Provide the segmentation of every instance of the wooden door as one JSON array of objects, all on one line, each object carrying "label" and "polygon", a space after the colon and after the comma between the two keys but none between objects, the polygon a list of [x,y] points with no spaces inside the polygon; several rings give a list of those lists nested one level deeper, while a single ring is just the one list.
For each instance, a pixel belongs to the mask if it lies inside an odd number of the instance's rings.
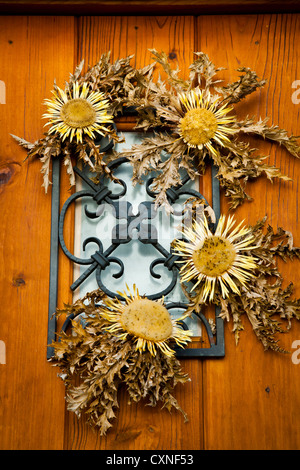
[{"label": "wooden door", "polygon": [[[183,359],[183,365],[192,382],[177,388],[176,397],[191,418],[186,425],[178,414],[139,405],[127,406],[126,395],[122,393],[116,422],[107,436],[101,438],[81,420],[65,410],[63,382],[57,377],[57,370],[46,361],[49,282],[51,194],[45,195],[41,188],[40,161],[24,161],[26,154],[9,135],[14,134],[33,142],[43,135],[43,99],[50,96],[54,78],[61,87],[83,58],[86,65],[93,65],[102,53],[111,50],[113,60],[134,53],[133,65],[139,67],[151,62],[150,47],[168,53],[173,67],[179,66],[183,77],[187,78],[194,51],[204,51],[218,67],[227,67],[219,75],[227,81],[237,80],[237,68],[243,65],[255,70],[260,77],[268,79],[267,85],[237,107],[240,116],[270,117],[270,121],[296,135],[300,133],[299,64],[300,14],[252,14],[248,15],[209,16],[8,16],[0,18],[1,58],[0,139],[1,257],[1,280],[0,339],[2,348],[0,370],[0,448],[5,449],[91,449],[124,450],[300,449],[300,365],[287,355],[263,351],[247,321],[239,343],[235,345],[231,323],[225,323],[225,359]],[[235,212],[238,218],[252,224],[266,215],[273,228],[280,226],[294,233],[294,245],[299,246],[299,196],[300,160],[290,156],[283,148],[267,142],[260,142],[260,152],[269,155],[267,162],[278,166],[292,178],[292,182],[277,181],[272,184],[263,178],[247,186],[254,202],[245,204]],[[58,305],[72,300],[69,288],[72,272],[72,264],[60,253]],[[295,284],[295,296],[300,297],[299,260],[280,265],[286,286],[290,280]],[[293,323],[291,331],[280,340],[290,351],[294,342],[300,340],[300,324]],[[61,186],[61,201],[65,200],[69,193],[68,179],[63,171]],[[210,178],[208,174],[200,183],[203,194],[211,198]],[[70,213],[69,229],[65,236],[72,244],[74,230]],[[227,211],[228,203],[222,195],[222,212]]]}]

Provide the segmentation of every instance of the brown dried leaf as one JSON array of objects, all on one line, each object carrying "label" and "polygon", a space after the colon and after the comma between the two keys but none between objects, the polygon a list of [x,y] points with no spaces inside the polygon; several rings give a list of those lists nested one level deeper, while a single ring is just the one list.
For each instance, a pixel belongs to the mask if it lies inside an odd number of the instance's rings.
[{"label": "brown dried leaf", "polygon": [[240,101],[248,95],[255,91],[258,88],[262,87],[266,84],[266,80],[259,80],[257,74],[249,68],[245,67],[241,67],[236,70],[242,73],[239,80],[218,89],[222,94],[227,103],[236,103]]},{"label": "brown dried leaf", "polygon": [[238,123],[239,130],[244,133],[249,134],[261,136],[265,139],[277,142],[278,144],[284,146],[294,157],[300,158],[300,146],[297,140],[300,136],[289,136],[286,130],[280,128],[276,125],[268,126],[267,123],[270,118],[261,119],[256,123],[253,118],[247,117],[245,120]]}]

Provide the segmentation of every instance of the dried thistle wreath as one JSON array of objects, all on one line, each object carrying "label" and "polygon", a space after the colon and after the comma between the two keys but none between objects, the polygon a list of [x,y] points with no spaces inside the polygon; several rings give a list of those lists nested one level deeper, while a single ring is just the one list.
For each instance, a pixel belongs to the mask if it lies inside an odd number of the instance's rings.
[{"label": "dried thistle wreath", "polygon": [[[133,55],[110,63],[110,53],[103,54],[98,63],[82,74],[83,60],[78,66],[62,90],[54,83],[52,100],[46,99],[47,111],[43,116],[50,127],[43,138],[34,143],[13,135],[19,144],[28,150],[28,157],[38,156],[42,163],[43,185],[47,193],[50,180],[51,158],[62,157],[69,175],[71,187],[76,183],[72,165],[72,158],[81,159],[97,174],[105,173],[113,178],[106,162],[109,158],[126,155],[133,165],[133,184],[141,182],[143,176],[151,171],[156,173],[152,185],[153,191],[157,191],[156,205],[163,205],[170,210],[167,194],[168,189],[181,183],[183,169],[193,178],[204,173],[206,167],[212,160],[219,170],[217,176],[233,209],[250,198],[245,189],[247,181],[265,174],[268,179],[278,178],[289,180],[279,169],[265,163],[266,156],[256,155],[255,150],[239,138],[241,134],[255,135],[282,145],[295,157],[300,158],[300,147],[296,137],[275,125],[267,126],[267,118],[256,121],[252,116],[240,121],[232,111],[234,105],[265,84],[267,80],[260,80],[255,72],[243,66],[238,69],[241,74],[238,81],[222,86],[215,76],[223,68],[217,68],[203,52],[196,53],[197,58],[190,66],[190,75],[188,81],[179,77],[179,70],[171,68],[166,54],[152,49],[155,62],[139,70],[130,65]],[[103,136],[111,138],[115,142],[122,141],[116,132],[113,119],[129,107],[134,108],[137,114],[136,130],[154,131],[154,137],[146,137],[143,142],[118,155],[113,151],[110,157],[101,153],[99,141]],[[167,82],[154,78],[154,71],[157,64],[161,65],[167,75]]]},{"label": "dried thistle wreath", "polygon": [[267,156],[256,155],[255,150],[247,143],[240,139],[241,135],[255,135],[282,145],[295,157],[300,158],[300,147],[296,136],[289,136],[287,132],[276,125],[267,125],[268,118],[256,121],[253,116],[239,121],[234,112],[234,105],[265,84],[266,80],[260,80],[255,72],[243,66],[237,69],[241,74],[239,80],[224,86],[216,78],[216,74],[223,68],[216,68],[205,53],[201,52],[196,53],[197,58],[190,66],[190,73],[188,81],[180,78],[178,69],[174,70],[170,65],[167,55],[163,52],[159,53],[154,48],[152,51],[157,63],[161,65],[167,76],[167,81],[154,80],[152,70],[143,82],[144,93],[129,98],[128,104],[136,107],[138,115],[136,128],[146,131],[153,130],[155,136],[145,138],[141,144],[135,145],[123,154],[130,158],[134,169],[133,183],[142,182],[142,177],[151,171],[155,172],[152,188],[157,192],[156,205],[163,205],[170,210],[167,194],[168,189],[181,183],[183,169],[193,179],[198,175],[203,175],[207,166],[212,162],[218,167],[217,177],[229,200],[231,209],[235,209],[246,200],[251,199],[245,190],[247,181],[265,174],[270,181],[274,178],[290,179],[278,169],[265,163]]},{"label": "dried thistle wreath", "polygon": [[[156,204],[170,210],[167,189],[181,184],[181,171],[185,170],[192,179],[203,173],[211,160],[218,168],[218,178],[233,209],[249,198],[245,190],[247,180],[265,174],[271,181],[274,177],[289,179],[280,170],[265,163],[265,156],[257,156],[247,143],[239,140],[240,134],[254,134],[282,145],[293,155],[299,159],[300,148],[296,137],[275,125],[267,126],[267,119],[256,121],[249,117],[241,121],[232,113],[233,105],[266,83],[246,67],[238,69],[241,74],[238,81],[222,87],[214,75],[219,71],[204,52],[196,53],[197,59],[191,64],[189,81],[181,79],[178,71],[171,68],[166,54],[152,50],[156,62],[138,70],[130,65],[132,56],[110,63],[110,53],[102,55],[98,63],[82,75],[83,61],[78,66],[63,90],[54,84],[52,99],[45,100],[48,131],[34,144],[13,135],[21,146],[28,150],[28,157],[38,157],[42,164],[43,185],[47,193],[50,182],[51,159],[61,158],[67,170],[72,187],[75,183],[72,159],[82,159],[98,177],[104,174],[111,179],[115,178],[107,162],[125,155],[133,165],[133,183],[140,183],[145,174],[156,172],[151,188],[157,193]],[[189,380],[176,356],[176,347],[185,347],[191,338],[191,332],[182,328],[179,320],[172,320],[163,302],[146,299],[133,285],[133,291],[119,293],[124,300],[111,299],[98,290],[57,311],[56,316],[73,315],[72,334],[61,332],[53,344],[54,356],[52,360],[61,370],[66,389],[67,407],[78,415],[85,413],[89,423],[99,428],[100,434],[105,434],[112,424],[118,402],[118,389],[124,384],[131,400],[137,402],[148,397],[150,405],[155,406],[160,402],[169,410],[174,408],[186,415],[172,394],[173,387]],[[220,306],[222,318],[233,321],[233,331],[237,342],[243,328],[242,317],[247,317],[264,348],[283,352],[276,338],[277,333],[285,332],[278,318],[286,321],[289,328],[292,318],[300,320],[300,299],[291,299],[292,285],[282,289],[282,277],[276,264],[276,256],[286,260],[300,257],[300,249],[293,246],[292,234],[280,228],[277,232],[266,226],[266,218],[249,227],[236,222],[233,216],[221,216],[215,229],[206,210],[200,210],[201,218],[194,220],[190,227],[183,227],[183,235],[172,243],[180,270],[181,286],[189,302],[185,316],[201,310],[206,303]],[[113,120],[128,107],[133,107],[137,115],[137,129],[154,132],[152,137],[146,136],[140,144],[120,153],[112,147],[107,155],[101,151],[101,137],[121,142]],[[158,78],[155,82],[153,72],[157,63],[162,66],[168,77],[167,84]],[[204,202],[195,199],[192,206],[196,211]],[[77,321],[83,314],[84,324]]]},{"label": "dried thistle wreath", "polygon": [[97,174],[105,174],[110,178],[114,179],[105,159],[106,155],[100,150],[100,142],[103,137],[107,137],[115,142],[119,142],[123,139],[117,135],[113,120],[121,113],[128,99],[138,99],[141,90],[145,79],[154,65],[150,65],[138,70],[131,66],[130,62],[133,56],[119,59],[111,64],[109,52],[102,55],[97,64],[88,68],[86,73],[82,74],[84,60],[77,66],[74,74],[70,74],[70,78],[63,91],[55,82],[52,92],[54,98],[43,100],[48,110],[42,117],[48,120],[44,126],[50,126],[44,137],[33,143],[14,135],[11,136],[23,147],[28,150],[27,158],[38,157],[42,164],[43,186],[47,193],[50,182],[51,162],[52,158],[61,158],[67,170],[71,186],[75,186],[75,177],[72,160],[81,160],[86,164]]},{"label": "dried thistle wreath", "polygon": [[[160,403],[168,410],[176,409],[182,413],[186,422],[188,417],[172,393],[177,384],[184,384],[191,379],[183,372],[180,361],[176,356],[176,347],[186,347],[193,334],[179,323],[194,312],[199,312],[208,302],[220,307],[220,316],[227,321],[232,321],[236,344],[243,329],[243,316],[249,320],[254,332],[265,348],[281,353],[288,352],[279,345],[277,336],[290,328],[293,319],[300,320],[300,299],[292,299],[293,284],[283,289],[281,276],[276,263],[276,257],[286,260],[300,257],[300,248],[294,247],[292,234],[280,228],[276,234],[270,225],[265,231],[266,217],[251,227],[236,223],[234,217],[221,215],[216,229],[212,232],[208,213],[202,210],[200,219],[192,221],[190,226],[183,228],[183,237],[173,240],[174,254],[178,256],[182,289],[190,303],[182,318],[172,319],[162,300],[154,301],[140,294],[133,285],[133,293],[127,286],[127,292],[118,292],[123,300],[110,298],[100,290],[89,293],[84,297],[56,312],[56,316],[66,315],[72,318],[72,333],[61,332],[53,343],[54,355],[51,361],[60,368],[66,391],[67,408],[79,417],[84,414],[89,424],[98,428],[101,435],[105,435],[115,417],[115,410],[119,407],[118,396],[120,386],[125,386],[131,403],[147,399],[150,406],[156,406]],[[82,314],[84,325],[78,319]],[[282,325],[284,321],[288,325],[285,330]],[[202,204],[196,199],[195,206]]]},{"label": "dried thistle wreath", "polygon": [[[95,291],[78,300],[72,305],[66,305],[64,309],[56,311],[58,316],[65,314],[74,316],[72,323],[73,334],[61,333],[59,340],[53,343],[54,353],[52,360],[61,370],[61,376],[65,383],[67,407],[79,417],[84,413],[89,424],[98,428],[102,436],[112,426],[111,422],[115,416],[115,410],[118,406],[118,394],[121,384],[125,385],[130,401],[137,402],[147,398],[149,406],[155,406],[159,403],[170,411],[174,408],[181,411],[186,421],[188,417],[172,394],[172,389],[179,383],[185,383],[190,380],[187,374],[182,371],[180,361],[176,358],[174,346],[183,347],[190,341],[192,333],[188,330],[184,330],[180,325],[181,318],[176,320],[172,319],[162,300],[156,301],[150,300],[140,295],[134,285],[132,293],[128,287],[127,292],[119,292],[125,301],[110,298],[100,290]],[[84,313],[84,326],[75,318]],[[80,383],[76,385],[76,379],[80,378]]]},{"label": "dried thistle wreath", "polygon": [[[193,221],[191,226],[183,228],[182,237],[173,241],[174,254],[178,256],[178,263],[180,267],[180,277],[183,290],[189,301],[189,308],[186,313],[198,312],[207,304],[213,304],[220,307],[220,317],[232,323],[236,344],[239,340],[240,333],[243,329],[243,317],[248,319],[254,332],[264,348],[279,352],[288,352],[279,345],[278,333],[284,333],[290,329],[292,319],[300,320],[300,299],[292,299],[293,286],[292,282],[286,288],[282,288],[283,280],[277,264],[277,259],[287,260],[300,259],[300,248],[293,246],[293,235],[280,227],[275,233],[271,226],[266,224],[267,216],[252,226],[247,226],[237,222],[233,216],[221,215],[215,229],[211,229],[210,218],[207,213],[202,212],[202,219]],[[282,326],[286,322],[286,329]]]}]

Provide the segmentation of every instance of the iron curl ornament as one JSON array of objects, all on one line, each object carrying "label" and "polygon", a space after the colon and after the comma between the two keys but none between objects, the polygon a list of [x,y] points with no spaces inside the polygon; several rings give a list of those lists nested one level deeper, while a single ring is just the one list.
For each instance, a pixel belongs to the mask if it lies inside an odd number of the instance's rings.
[{"label": "iron curl ornament", "polygon": [[[222,86],[216,75],[219,71],[204,52],[197,52],[187,80],[169,65],[167,54],[152,49],[154,62],[138,70],[131,65],[131,56],[111,62],[109,53],[103,54],[98,63],[83,73],[82,61],[63,89],[54,84],[51,99],[45,99],[47,110],[44,116],[48,130],[35,144],[13,135],[14,139],[27,150],[29,158],[38,157],[42,164],[43,186],[46,192],[52,186],[51,245],[48,334],[48,359],[60,368],[66,387],[68,408],[79,415],[87,411],[88,421],[99,428],[101,434],[106,434],[116,413],[118,386],[124,381],[131,401],[147,397],[153,407],[160,401],[169,410],[175,407],[187,417],[170,391],[179,382],[184,383],[190,379],[183,373],[179,359],[186,356],[208,357],[225,356],[223,320],[232,321],[236,342],[243,328],[242,317],[247,318],[265,349],[283,352],[276,335],[284,332],[283,321],[290,327],[292,319],[300,320],[300,299],[292,299],[292,284],[284,289],[276,261],[278,257],[286,260],[300,257],[300,248],[294,247],[292,234],[284,229],[273,230],[264,217],[253,226],[247,226],[230,215],[220,213],[220,191],[224,191],[232,209],[251,199],[246,190],[246,181],[265,175],[269,179],[277,178],[289,180],[279,169],[267,164],[265,159],[240,138],[244,135],[252,135],[267,139],[285,147],[290,154],[299,159],[300,149],[297,138],[276,125],[267,125],[268,120],[238,119],[233,106],[266,84],[248,67],[239,67],[239,80]],[[124,262],[117,254],[118,247],[131,243],[133,233],[137,234],[140,245],[153,247],[158,256],[150,263],[149,276],[159,280],[157,266],[164,267],[171,275],[169,283],[154,293],[140,293],[134,282],[124,290],[112,290],[103,280],[103,272],[113,266],[119,269],[111,275],[118,280],[125,275]],[[97,209],[84,208],[85,217],[92,220],[100,216],[103,203],[109,204],[115,219],[110,245],[105,249],[99,236],[89,234],[82,242],[83,253],[89,246],[96,246],[95,252],[85,257],[76,255],[65,245],[64,232],[65,216],[69,207],[86,197],[97,205]],[[57,309],[58,253],[60,248],[72,262],[83,267],[83,271],[70,287],[73,292],[91,276],[95,276],[98,288],[61,309]],[[158,209],[163,208],[169,216],[176,214],[175,202],[182,197],[192,201],[191,222],[171,243],[168,250],[161,244],[154,224]],[[147,197],[134,211],[131,201],[126,200],[127,184],[114,173],[118,166],[130,164],[133,172],[132,184],[143,183]],[[119,117],[128,113],[136,115],[136,129],[142,133],[141,141],[125,149],[117,149],[125,138],[118,131],[116,123]],[[65,166],[72,188],[79,178],[87,187],[70,195],[59,213],[60,163]],[[212,167],[212,209],[204,196],[194,189],[188,188],[188,183],[203,175],[207,166]],[[210,348],[188,348],[192,335],[187,323],[194,316],[207,331]],[[166,298],[179,281],[186,302],[167,302]],[[213,324],[205,317],[205,308],[209,303],[215,306],[215,320]],[[167,77],[166,81],[154,79],[154,69],[162,67]],[[56,319],[61,315],[67,316],[61,332],[56,333]],[[78,386],[72,381],[76,374],[85,380]],[[114,192],[104,181],[112,181],[119,190]],[[172,314],[174,308],[183,312],[177,319]],[[87,167],[92,176],[80,168],[79,161]],[[154,369],[152,380],[146,379]]]},{"label": "iron curl ornament", "polygon": [[[178,282],[178,274],[179,266],[177,262],[178,258],[173,252],[171,246],[169,251],[159,242],[158,231],[154,223],[158,213],[154,203],[155,194],[151,189],[152,178],[148,179],[144,186],[147,195],[154,200],[139,201],[138,209],[135,213],[131,202],[126,198],[127,188],[126,183],[118,177],[118,184],[122,189],[114,193],[107,185],[107,179],[103,178],[95,183],[82,171],[74,166],[74,171],[86,184],[89,189],[80,190],[71,195],[63,205],[59,218],[58,231],[59,243],[65,255],[74,263],[86,267],[84,271],[73,283],[70,287],[73,292],[90,276],[95,275],[98,287],[103,292],[111,298],[123,299],[123,295],[107,287],[101,278],[103,272],[115,265],[119,266],[119,271],[111,275],[116,279],[122,278],[124,274],[124,264],[121,258],[112,255],[120,246],[132,242],[134,232],[140,244],[154,247],[159,257],[153,259],[149,267],[149,276],[159,280],[162,276],[154,270],[159,265],[165,268],[170,274],[167,284],[154,293],[145,293],[146,297],[151,300],[165,298],[171,293]],[[88,203],[84,204],[84,213],[87,218],[95,219],[103,213],[103,202],[109,205],[116,221],[111,232],[111,243],[104,251],[102,241],[95,236],[90,236],[82,241],[83,253],[89,243],[93,243],[97,248],[90,257],[80,258],[69,251],[64,240],[64,226],[65,218],[68,208],[82,197],[87,202],[88,198],[96,203],[98,208],[92,212],[88,207]],[[177,356],[224,356],[223,323],[216,314],[216,329],[215,334],[202,312],[198,312],[197,315],[206,330],[210,344],[210,348],[194,348],[190,350],[177,350]],[[183,182],[182,186],[170,189],[169,193],[170,203],[174,204],[178,199],[183,197],[201,202],[201,209],[208,208],[215,215],[205,198],[196,190],[186,186],[190,179],[187,175]],[[128,158],[122,157],[109,163],[108,167],[113,171],[122,165],[129,165]],[[186,310],[189,306],[181,301],[168,303],[167,309],[172,309],[176,308]],[[214,210],[219,213],[219,193],[214,191]],[[182,204],[172,211],[182,217]],[[55,322],[51,334],[53,340],[55,333]],[[48,354],[50,358],[53,350],[50,346]],[[53,307],[48,311],[51,319]]]}]

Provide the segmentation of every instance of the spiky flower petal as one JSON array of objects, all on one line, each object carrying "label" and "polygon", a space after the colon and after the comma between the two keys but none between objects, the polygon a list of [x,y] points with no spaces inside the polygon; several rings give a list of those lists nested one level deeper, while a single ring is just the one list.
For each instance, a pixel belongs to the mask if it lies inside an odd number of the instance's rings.
[{"label": "spiky flower petal", "polygon": [[233,109],[225,104],[221,106],[218,98],[212,99],[209,93],[204,96],[203,90],[191,90],[191,92],[179,94],[179,100],[182,106],[184,115],[179,122],[178,131],[185,143],[190,147],[197,148],[201,150],[205,147],[213,154],[217,153],[214,144],[222,146],[229,142],[228,136],[237,132],[231,125],[235,122],[234,116],[225,116]]},{"label": "spiky flower petal", "polygon": [[109,131],[105,125],[113,122],[113,116],[108,114],[109,102],[105,97],[104,93],[92,91],[90,91],[87,82],[80,85],[74,81],[73,86],[72,93],[67,93],[57,86],[52,92],[55,97],[51,100],[47,99],[43,101],[48,107],[48,112],[42,116],[50,120],[46,125],[51,124],[48,134],[57,133],[61,136],[63,141],[68,137],[71,143],[75,136],[77,143],[82,142],[84,133],[95,139],[95,132],[103,136]]},{"label": "spiky flower petal", "polygon": [[177,240],[173,243],[174,251],[180,258],[178,262],[183,263],[180,272],[182,282],[186,282],[193,281],[194,284],[191,290],[197,290],[205,303],[208,298],[210,302],[215,300],[215,296],[219,288],[223,298],[228,298],[230,291],[239,294],[241,285],[246,287],[250,279],[254,276],[254,272],[257,267],[255,259],[249,252],[257,247],[253,243],[254,239],[249,227],[242,226],[243,222],[237,225],[232,215],[226,219],[226,215],[221,215],[214,234],[210,230],[207,218],[204,216],[203,220],[199,222],[194,222],[193,226],[184,230],[184,235],[187,240]]},{"label": "spiky flower petal", "polygon": [[128,292],[118,292],[124,298],[124,302],[119,301],[117,298],[113,299],[107,298],[105,301],[105,307],[100,314],[112,324],[106,329],[124,340],[131,336],[136,344],[136,349],[143,353],[147,349],[154,357],[158,348],[167,356],[172,356],[176,353],[168,343],[173,342],[182,347],[189,341],[192,334],[189,330],[183,330],[179,323],[184,317],[177,319],[172,319],[162,299],[158,301],[154,301],[141,296],[135,286],[132,294],[127,286]]}]

